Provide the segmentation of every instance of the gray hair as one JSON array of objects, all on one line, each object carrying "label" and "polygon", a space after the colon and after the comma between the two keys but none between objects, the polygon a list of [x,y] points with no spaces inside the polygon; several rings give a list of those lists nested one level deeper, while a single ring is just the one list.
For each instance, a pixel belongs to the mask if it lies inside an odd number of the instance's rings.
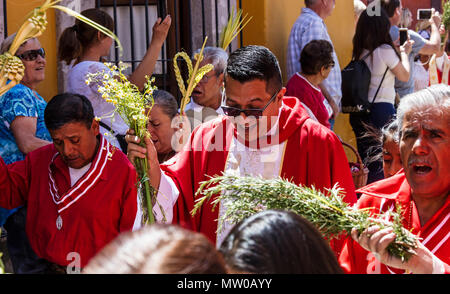
[{"label": "gray hair", "polygon": [[5,39],[3,41],[1,44],[0,50],[0,54],[3,54],[9,50],[16,35],[16,33],[13,34],[9,36]]},{"label": "gray hair", "polygon": [[[3,41],[0,46],[0,54],[3,54],[9,50],[13,42],[16,35],[16,33],[13,34],[9,36],[5,39]],[[26,44],[29,40],[38,39],[36,38],[32,38],[30,39],[29,39],[20,45],[19,48],[20,48]]]},{"label": "gray hair", "polygon": [[408,95],[402,98],[397,110],[397,117],[399,130],[401,130],[403,125],[404,119],[407,114],[413,111],[419,114],[430,109],[436,109],[439,111],[450,121],[450,86],[441,84],[437,85],[434,85],[427,88],[414,93]]},{"label": "gray hair", "polygon": [[[226,51],[221,48],[217,47],[205,47],[203,52],[204,60],[213,65],[217,76],[218,76],[223,73],[227,65],[228,55]],[[201,48],[195,51],[194,55],[200,53]]]},{"label": "gray hair", "polygon": [[174,96],[170,93],[164,90],[160,90],[158,89],[153,92],[154,105],[161,107],[161,110],[172,119],[174,117],[178,114],[178,105],[177,101]]}]

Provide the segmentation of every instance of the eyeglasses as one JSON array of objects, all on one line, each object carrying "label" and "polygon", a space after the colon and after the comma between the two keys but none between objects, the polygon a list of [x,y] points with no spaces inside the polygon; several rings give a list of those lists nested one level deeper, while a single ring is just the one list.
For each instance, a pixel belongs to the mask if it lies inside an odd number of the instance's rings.
[{"label": "eyeglasses", "polygon": [[211,76],[204,75],[200,81],[198,82],[201,83],[207,83],[209,80],[210,79],[214,76],[216,75],[214,74],[210,75]]},{"label": "eyeglasses", "polygon": [[[236,117],[240,116],[241,113],[243,113],[248,117],[253,117],[258,118],[262,116],[263,112],[274,100],[279,92],[278,90],[271,98],[265,106],[261,109],[243,109],[232,107],[226,106],[222,106],[222,109],[225,115],[229,116]],[[223,94],[224,96],[225,92],[224,90]]]},{"label": "eyeglasses", "polygon": [[35,50],[29,50],[24,52],[24,53],[17,55],[16,56],[23,60],[28,61],[34,61],[40,56],[43,58],[45,58],[45,50],[42,48]]}]

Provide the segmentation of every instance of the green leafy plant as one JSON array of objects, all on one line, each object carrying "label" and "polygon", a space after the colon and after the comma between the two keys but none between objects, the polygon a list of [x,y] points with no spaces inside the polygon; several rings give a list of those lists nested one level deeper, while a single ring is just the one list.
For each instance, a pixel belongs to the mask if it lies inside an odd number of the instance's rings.
[{"label": "green leafy plant", "polygon": [[444,4],[443,9],[443,11],[442,22],[444,26],[447,31],[450,29],[450,2],[448,1]]},{"label": "green leafy plant", "polygon": [[[157,88],[153,85],[155,78],[146,77],[147,82],[144,86],[143,92],[139,91],[138,87],[129,81],[123,72],[128,67],[124,64],[120,62],[118,66],[107,62],[106,65],[110,71],[102,71],[87,75],[86,84],[95,83],[98,87],[98,91],[106,102],[114,104],[115,110],[109,115],[113,118],[116,113],[120,116],[140,140],[141,146],[145,146],[144,140],[146,137],[151,138],[147,128],[150,111],[154,104],[153,93]],[[136,158],[135,163],[136,168],[140,182],[141,191],[140,195],[143,208],[143,224],[151,224],[155,222],[154,216],[152,210],[153,206],[152,201],[155,195],[155,192],[149,181],[148,171],[149,165],[147,158]],[[103,118],[95,118],[100,121]]]},{"label": "green leafy plant", "polygon": [[[405,261],[411,257],[417,245],[418,237],[412,234],[403,228],[400,207],[395,211],[390,211],[382,215],[371,215],[368,208],[359,210],[349,206],[342,198],[344,192],[336,186],[324,193],[312,188],[297,185],[289,181],[279,178],[266,180],[258,177],[245,177],[224,175],[215,177],[207,181],[202,182],[196,194],[198,198],[191,214],[195,215],[206,201],[210,200],[214,210],[221,201],[226,200],[227,209],[219,221],[219,230],[225,221],[235,224],[244,219],[265,209],[276,209],[292,211],[304,217],[314,224],[324,236],[330,239],[345,234],[349,234],[354,227],[361,233],[366,229],[375,224],[381,227],[392,227],[397,236],[396,240],[389,245],[388,250],[391,254]],[[392,222],[387,222],[388,218]]]}]

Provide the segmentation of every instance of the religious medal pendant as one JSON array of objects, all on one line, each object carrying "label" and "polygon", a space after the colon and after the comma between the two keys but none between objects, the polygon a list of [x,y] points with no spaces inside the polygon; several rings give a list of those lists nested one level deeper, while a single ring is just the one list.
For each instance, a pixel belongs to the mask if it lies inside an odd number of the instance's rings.
[{"label": "religious medal pendant", "polygon": [[62,219],[60,215],[59,214],[56,220],[56,226],[58,230],[61,230],[63,223]]}]

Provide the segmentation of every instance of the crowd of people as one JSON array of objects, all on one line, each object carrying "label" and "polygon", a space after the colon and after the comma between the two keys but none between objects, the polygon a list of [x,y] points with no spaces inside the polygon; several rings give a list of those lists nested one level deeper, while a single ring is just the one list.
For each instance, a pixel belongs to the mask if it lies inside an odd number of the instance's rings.
[{"label": "crowd of people", "polygon": [[[369,114],[351,113],[349,119],[356,138],[357,149],[369,170],[367,185],[357,190],[341,140],[333,130],[341,103],[341,66],[324,21],[334,10],[335,0],[305,0],[305,6],[292,28],[287,45],[287,81],[283,80],[277,57],[265,46],[249,45],[228,53],[220,48],[206,46],[200,66],[212,63],[213,69],[203,77],[193,91],[191,101],[181,114],[174,94],[159,89],[153,93],[154,105],[145,110],[149,116],[148,130],[150,135],[141,142],[119,116],[111,116],[115,106],[106,102],[98,92],[98,84],[86,84],[86,74],[110,70],[102,63],[114,40],[80,21],[65,29],[59,41],[58,58],[71,66],[68,78],[68,92],[56,95],[47,103],[36,91],[36,86],[45,79],[45,51],[36,38],[26,41],[16,53],[26,66],[23,80],[0,98],[0,223],[7,240],[7,251],[14,273],[84,273],[249,274],[450,273],[450,199],[450,86],[450,60],[441,41],[441,15],[435,11],[420,31],[409,30],[408,39],[401,45],[399,41],[399,27],[409,27],[411,12],[402,6],[401,0],[380,0],[380,14],[372,15],[361,1],[355,0],[355,26],[352,60],[364,60],[371,71],[368,99],[372,102]],[[204,181],[221,174],[269,179],[281,178],[322,191],[340,186],[346,204],[378,214],[402,207],[402,225],[411,233],[420,237],[413,256],[406,261],[393,257],[386,249],[396,236],[393,230],[374,225],[361,232],[353,231],[328,241],[306,218],[285,210],[264,210],[236,224],[225,222],[218,227],[218,219],[226,213],[228,202],[221,201],[216,210],[211,202],[206,202],[195,215],[191,214],[197,199],[196,193]],[[144,88],[145,76],[153,74],[157,58],[172,23],[168,16],[154,23],[152,40],[141,63],[127,78],[140,89]],[[138,175],[134,166],[136,157],[148,159],[148,182],[155,190],[153,213],[157,223],[144,227]],[[114,26],[112,18],[100,9],[87,9],[81,14],[112,30]],[[1,52],[7,51],[13,39],[13,34],[2,43]],[[420,83],[425,70],[428,81]]]}]

